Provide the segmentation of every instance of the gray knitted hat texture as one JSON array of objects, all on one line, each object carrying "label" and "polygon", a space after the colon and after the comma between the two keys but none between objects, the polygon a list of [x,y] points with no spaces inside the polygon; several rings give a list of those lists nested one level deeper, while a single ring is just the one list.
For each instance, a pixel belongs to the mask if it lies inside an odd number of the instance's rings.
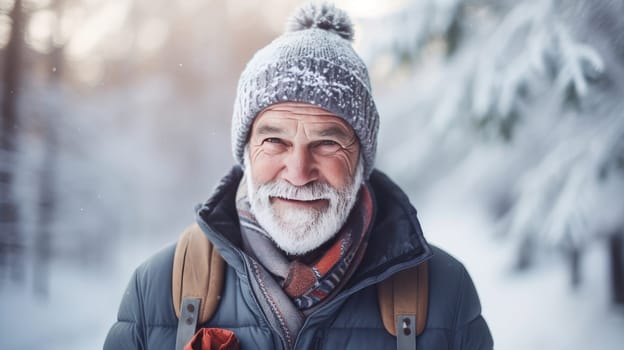
[{"label": "gray knitted hat texture", "polygon": [[363,61],[352,48],[353,27],[349,18],[345,12],[328,3],[303,5],[289,20],[287,31],[256,53],[242,73],[239,82],[234,107],[232,126],[232,145],[234,155],[239,164],[243,165],[244,148],[247,144],[251,127],[256,116],[267,107],[280,102],[303,102],[318,106],[344,119],[354,130],[359,140],[364,164],[364,174],[367,179],[373,168],[376,151],[379,117],[372,95],[367,69]]}]

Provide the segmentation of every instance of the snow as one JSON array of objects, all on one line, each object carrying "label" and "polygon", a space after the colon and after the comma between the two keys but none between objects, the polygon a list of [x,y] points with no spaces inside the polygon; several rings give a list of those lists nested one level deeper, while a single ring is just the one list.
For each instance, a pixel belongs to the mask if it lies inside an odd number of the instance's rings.
[{"label": "snow", "polygon": [[552,258],[549,262],[529,271],[515,272],[510,269],[514,246],[509,241],[492,239],[493,227],[487,213],[478,205],[466,198],[469,191],[461,191],[463,179],[456,177],[431,190],[432,195],[424,201],[424,205],[419,207],[419,217],[428,241],[443,248],[462,261],[471,274],[481,299],[483,312],[494,338],[495,348],[511,350],[530,349],[593,349],[612,350],[621,349],[624,342],[624,307],[615,308],[610,302],[606,255],[606,245],[595,245],[587,252],[583,262],[583,282],[577,291],[570,287],[567,267],[561,259]]},{"label": "snow", "polygon": [[100,348],[108,328],[113,320],[115,306],[120,299],[123,289],[119,283],[111,283],[110,277],[104,278],[86,273],[75,267],[61,266],[53,266],[52,271],[52,282],[49,299],[42,300],[19,286],[3,287],[1,307],[6,318],[0,326],[0,348],[5,349],[38,349],[43,343],[47,349],[91,349]]},{"label": "snow", "polygon": [[[146,240],[132,244],[127,244],[113,265],[105,266],[86,267],[82,264],[72,264],[62,261],[55,261],[50,266],[50,284],[47,296],[36,293],[22,284],[8,284],[0,287],[0,308],[5,318],[0,325],[0,349],[24,350],[39,349],[44,343],[46,349],[55,350],[88,349],[101,349],[108,330],[116,319],[118,306],[134,268],[143,260],[160,248],[159,243],[152,240]],[[32,275],[26,272],[24,284],[32,283]]]}]

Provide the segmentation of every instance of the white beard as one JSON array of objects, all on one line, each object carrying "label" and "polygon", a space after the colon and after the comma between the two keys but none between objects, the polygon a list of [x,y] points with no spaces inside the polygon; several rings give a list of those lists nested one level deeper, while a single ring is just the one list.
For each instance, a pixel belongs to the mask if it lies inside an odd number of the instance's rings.
[{"label": "white beard", "polygon": [[[358,192],[363,182],[363,160],[359,159],[354,178],[342,189],[336,189],[325,183],[316,182],[302,186],[294,186],[284,181],[276,181],[258,185],[253,182],[251,168],[247,155],[245,153],[245,170],[247,174],[247,189],[251,210],[260,225],[281,250],[291,255],[301,255],[316,249],[329,240],[340,230],[346,221],[357,199]],[[279,210],[271,203],[271,197],[277,197],[296,200],[314,200],[323,199],[328,201],[328,207],[323,209],[295,207]]]}]

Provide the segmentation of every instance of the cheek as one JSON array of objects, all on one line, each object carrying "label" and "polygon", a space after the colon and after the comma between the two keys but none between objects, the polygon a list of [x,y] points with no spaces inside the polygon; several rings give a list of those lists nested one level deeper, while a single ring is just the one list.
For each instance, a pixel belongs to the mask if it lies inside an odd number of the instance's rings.
[{"label": "cheek", "polygon": [[352,178],[356,168],[351,169],[351,163],[341,158],[331,158],[320,162],[320,166],[319,169],[321,170],[323,178],[334,188],[345,188]]},{"label": "cheek", "polygon": [[251,171],[251,177],[254,184],[261,185],[270,182],[275,173],[274,166],[275,162],[271,162],[270,157],[265,154],[262,150],[262,147],[257,145],[250,145],[248,150],[249,152],[248,157],[248,161],[247,166],[249,166]]},{"label": "cheek", "polygon": [[259,184],[264,184],[275,180],[279,171],[278,163],[265,155],[260,155],[251,161],[251,166],[252,176],[254,183]]}]

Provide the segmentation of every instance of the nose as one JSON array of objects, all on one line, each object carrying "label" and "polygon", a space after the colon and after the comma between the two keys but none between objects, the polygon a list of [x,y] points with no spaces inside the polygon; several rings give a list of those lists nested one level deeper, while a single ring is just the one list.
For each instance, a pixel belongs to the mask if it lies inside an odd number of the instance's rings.
[{"label": "nose", "polygon": [[283,174],[283,179],[295,186],[302,186],[319,179],[318,178],[318,170],[313,156],[307,147],[295,146],[290,151],[285,160],[285,168]]}]

